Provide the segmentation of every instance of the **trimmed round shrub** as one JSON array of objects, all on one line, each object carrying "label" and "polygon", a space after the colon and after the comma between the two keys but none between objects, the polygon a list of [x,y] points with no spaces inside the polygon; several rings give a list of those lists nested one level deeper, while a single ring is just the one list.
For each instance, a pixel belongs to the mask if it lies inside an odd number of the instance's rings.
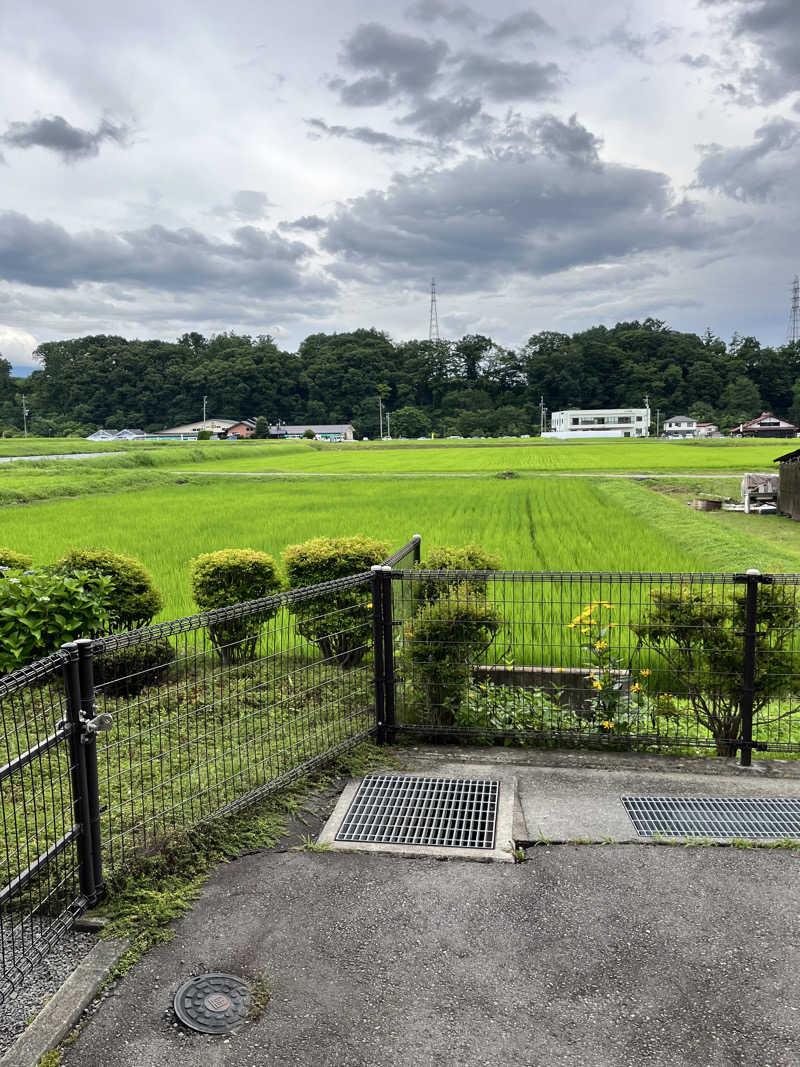
[{"label": "trimmed round shrub", "polygon": [[[365,585],[322,595],[290,605],[290,610],[296,615],[298,632],[305,638],[318,646],[326,660],[331,660],[346,669],[359,665],[372,643],[372,616],[371,589]],[[380,563],[388,556],[390,549],[387,542],[359,536],[336,538],[318,538],[287,548],[282,555],[291,589],[311,586],[363,572]]]},{"label": "trimmed round shrub", "polygon": [[[475,542],[462,546],[444,546],[430,550],[424,561],[414,567],[418,570],[453,571],[500,571],[501,563],[499,557],[489,552]],[[458,584],[458,579],[428,579],[413,583],[413,590],[419,602],[417,610],[426,604],[446,595]],[[484,596],[486,591],[486,582],[477,580],[469,583],[476,595]]]},{"label": "trimmed round shrub", "polygon": [[111,589],[107,609],[110,629],[114,631],[135,629],[149,624],[162,606],[162,598],[149,573],[139,561],[127,555],[114,553],[105,549],[72,549],[50,569],[54,574],[73,574],[79,572],[102,575],[110,579]]},{"label": "trimmed round shrub", "polygon": [[[250,549],[229,549],[201,555],[191,561],[190,572],[193,595],[196,604],[203,611],[227,607],[270,596],[280,591],[282,585],[275,560],[267,554]],[[213,645],[217,650],[223,663],[227,665],[252,659],[264,623],[276,614],[280,604],[250,612],[237,618],[209,624],[207,628]]]},{"label": "trimmed round shrub", "polygon": [[33,562],[33,558],[29,555],[20,553],[5,547],[0,547],[0,568],[8,568],[14,570],[26,570],[30,568]]},{"label": "trimmed round shrub", "polygon": [[408,625],[405,635],[405,649],[421,722],[435,726],[452,726],[469,686],[473,666],[494,641],[501,624],[501,618],[496,608],[470,583],[460,583],[450,588],[447,597],[443,596],[424,606]]}]

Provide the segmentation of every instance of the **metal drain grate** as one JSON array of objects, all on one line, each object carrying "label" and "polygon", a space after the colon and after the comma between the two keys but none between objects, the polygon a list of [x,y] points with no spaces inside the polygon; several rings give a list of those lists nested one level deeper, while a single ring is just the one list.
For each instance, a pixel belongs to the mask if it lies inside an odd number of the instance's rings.
[{"label": "metal drain grate", "polygon": [[383,775],[368,775],[359,788],[336,836],[337,841],[466,848],[492,850],[494,845],[500,782],[491,780],[434,778],[408,775]]},{"label": "metal drain grate", "polygon": [[237,1029],[247,1018],[250,1005],[250,990],[248,984],[238,976],[212,971],[190,979],[181,986],[174,997],[174,1010],[179,1020],[187,1026],[197,1031],[212,1034],[225,1034]]},{"label": "metal drain grate", "polygon": [[800,798],[774,797],[733,797],[647,796],[629,797],[623,796],[621,800],[639,836],[648,838],[653,836],[764,839],[800,838]]}]

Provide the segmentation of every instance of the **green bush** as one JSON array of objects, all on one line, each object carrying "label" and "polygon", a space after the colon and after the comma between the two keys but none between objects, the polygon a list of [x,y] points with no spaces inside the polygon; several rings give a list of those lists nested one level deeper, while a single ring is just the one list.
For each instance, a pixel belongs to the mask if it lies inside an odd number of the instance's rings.
[{"label": "green bush", "polygon": [[[548,732],[554,730],[580,729],[581,720],[568,709],[562,709],[557,693],[541,688],[528,688],[487,681],[473,680],[455,715],[455,722],[460,727],[483,732],[476,735],[479,742],[493,744],[499,735],[510,731],[516,734]],[[504,744],[521,743],[518,739],[505,737]]]},{"label": "green bush", "polygon": [[142,645],[124,649],[94,657],[94,679],[95,685],[102,688],[102,695],[113,697],[130,697],[138,695],[146,687],[159,684],[166,676],[172,663],[175,659],[175,652],[168,640],[155,640]]},{"label": "green bush", "polygon": [[105,576],[112,582],[107,609],[109,628],[113,631],[135,629],[149,624],[162,606],[162,599],[150,575],[140,562],[132,557],[105,550],[72,549],[51,568],[53,573],[62,574],[88,573]]},{"label": "green bush", "polygon": [[305,439],[312,440],[316,438],[315,432],[309,427],[303,432],[302,437]]},{"label": "green bush", "polygon": [[439,598],[423,607],[405,631],[405,647],[417,703],[421,707],[423,721],[435,726],[452,726],[467,690],[473,666],[480,655],[490,647],[501,624],[499,613],[470,582],[451,587],[447,598]]},{"label": "green bush", "polygon": [[[350,668],[361,662],[372,640],[372,607],[370,589],[360,586],[294,604],[290,607],[297,619],[298,633],[319,647],[326,659],[332,660],[344,668]],[[283,554],[290,588],[305,587],[363,572],[386,558],[390,550],[387,542],[359,536],[340,538],[317,538],[301,544],[288,547]]]},{"label": "green bush", "polygon": [[212,435],[212,431],[206,429],[204,430],[199,430],[197,433],[197,441],[207,441],[211,439]]},{"label": "green bush", "polygon": [[26,574],[19,571],[2,571],[0,575],[0,673],[6,673],[55,651],[64,643],[82,637],[89,637],[102,632],[108,625],[107,607],[111,593],[111,580],[103,574],[80,572],[70,575],[61,575],[41,572]]},{"label": "green bush", "polygon": [[14,570],[26,570],[30,568],[33,562],[33,558],[25,554],[22,554],[8,548],[0,547],[0,568],[8,568]]},{"label": "green bush", "polygon": [[[656,696],[657,711],[667,719],[693,721],[708,731],[715,740],[717,755],[735,757],[742,725],[744,658],[744,635],[747,617],[747,595],[743,589],[697,590],[689,586],[674,586],[651,591],[651,604],[645,622],[630,626],[644,648],[657,654],[652,670],[647,668],[648,687]],[[753,712],[761,727],[771,726],[793,714],[796,706],[792,690],[799,666],[795,642],[800,623],[800,611],[792,587],[759,585],[757,595]],[[779,699],[789,697],[784,706]]]},{"label": "green bush", "polygon": [[[229,549],[201,555],[191,562],[190,571],[193,594],[197,606],[203,611],[230,606],[272,595],[280,591],[281,583],[274,559],[265,553],[249,549]],[[278,612],[278,605],[237,618],[210,624],[207,628],[213,645],[217,650],[223,663],[227,665],[252,659],[264,623]]]},{"label": "green bush", "polygon": [[[483,547],[475,543],[462,546],[446,546],[433,549],[427,553],[425,560],[414,567],[418,570],[457,571],[498,571],[502,565],[499,557],[486,551]],[[417,610],[426,604],[446,595],[458,584],[458,579],[446,580],[427,579],[414,582],[412,588],[418,601]],[[477,580],[469,583],[475,594],[481,596],[485,595],[486,581]]]}]

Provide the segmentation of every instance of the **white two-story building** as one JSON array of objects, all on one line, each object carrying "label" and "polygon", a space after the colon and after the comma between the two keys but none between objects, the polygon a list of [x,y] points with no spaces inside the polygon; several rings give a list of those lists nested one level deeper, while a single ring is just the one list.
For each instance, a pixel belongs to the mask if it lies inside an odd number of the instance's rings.
[{"label": "white two-story building", "polygon": [[590,409],[573,409],[553,412],[551,416],[551,426],[550,431],[543,433],[542,437],[568,439],[609,438],[641,438],[649,436],[650,408],[647,406],[640,408]]}]

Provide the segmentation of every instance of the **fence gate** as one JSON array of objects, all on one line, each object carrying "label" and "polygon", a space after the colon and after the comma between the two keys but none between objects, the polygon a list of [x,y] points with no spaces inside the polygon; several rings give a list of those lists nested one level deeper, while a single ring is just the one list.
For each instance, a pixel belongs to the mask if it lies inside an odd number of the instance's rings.
[{"label": "fence gate", "polygon": [[99,810],[95,734],[98,723],[91,717],[91,640],[65,645],[59,651],[29,667],[23,668],[0,680],[0,810],[5,838],[0,856],[0,1002],[12,993],[85,909],[96,903],[103,894],[99,833]]}]

